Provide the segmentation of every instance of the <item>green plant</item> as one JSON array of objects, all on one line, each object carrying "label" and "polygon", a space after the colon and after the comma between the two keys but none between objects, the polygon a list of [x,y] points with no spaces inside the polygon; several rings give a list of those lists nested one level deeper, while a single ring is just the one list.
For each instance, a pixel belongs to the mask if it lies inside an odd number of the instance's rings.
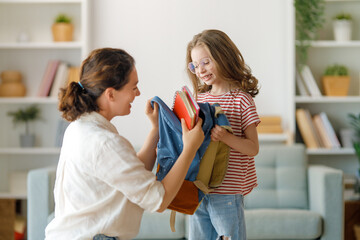
[{"label": "green plant", "polygon": [[71,23],[72,19],[65,14],[59,14],[55,19],[55,23]]},{"label": "green plant", "polygon": [[348,70],[346,66],[342,65],[334,64],[335,65],[331,65],[326,68],[324,74],[326,76],[348,76]]},{"label": "green plant", "polygon": [[[352,127],[355,132],[355,135],[353,141],[353,147],[354,145],[355,152],[360,164],[360,113],[357,115],[352,113],[348,114],[348,115],[350,122],[351,127]],[[358,171],[360,177],[360,167]]]},{"label": "green plant", "polygon": [[304,64],[306,64],[308,56],[308,49],[311,45],[312,40],[316,39],[318,30],[323,26],[324,20],[324,12],[325,4],[324,0],[306,0],[308,1],[300,0],[295,0],[294,3],[296,14],[296,35],[298,42],[296,46],[297,58],[297,62],[301,69]]},{"label": "green plant", "polygon": [[32,105],[24,109],[20,109],[16,111],[12,111],[8,112],[8,115],[13,117],[13,121],[14,125],[16,125],[20,123],[24,123],[25,125],[25,130],[26,134],[29,134],[29,122],[34,121],[40,118],[40,109],[39,107],[35,105]]},{"label": "green plant", "polygon": [[347,13],[341,13],[337,14],[334,18],[336,20],[352,20],[352,18],[351,14]]}]

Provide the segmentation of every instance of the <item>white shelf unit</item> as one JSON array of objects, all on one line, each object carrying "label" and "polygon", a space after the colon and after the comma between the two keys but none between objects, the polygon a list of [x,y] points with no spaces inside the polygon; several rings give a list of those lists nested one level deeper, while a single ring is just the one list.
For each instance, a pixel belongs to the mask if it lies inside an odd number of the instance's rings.
[{"label": "white shelf unit", "polygon": [[[307,65],[309,66],[320,90],[324,94],[321,81],[322,76],[327,66],[335,63],[345,65],[349,68],[351,80],[348,96],[342,97],[330,97],[326,96],[316,97],[302,96],[296,95],[294,99],[295,103],[295,108],[307,108],[312,115],[325,111],[337,134],[340,141],[341,139],[339,133],[340,129],[345,128],[350,128],[348,116],[349,113],[360,113],[360,67],[359,63],[360,49],[360,0],[325,0],[325,22],[322,29],[318,32],[318,40],[311,42],[311,47],[309,48]],[[314,164],[323,164],[342,169],[345,173],[354,174],[359,166],[354,149],[350,148],[342,148],[338,149],[306,149],[310,162]],[[353,16],[353,32],[351,41],[343,42],[334,41],[332,26],[332,20],[335,15],[342,12],[349,13]],[[299,132],[296,132],[296,141],[299,141]]]},{"label": "white shelf unit", "polygon": [[[37,93],[49,60],[57,59],[66,62],[72,66],[80,66],[81,62],[88,54],[88,0],[0,0],[0,72],[7,70],[17,70],[21,72],[23,77],[23,82],[27,89],[26,97],[0,97],[0,152],[0,198],[26,199],[26,176],[28,171],[32,169],[57,164],[60,148],[55,146],[55,140],[60,114],[57,109],[58,99],[48,97],[37,97]],[[19,136],[24,130],[22,125],[14,126],[11,119],[7,113],[34,104],[41,108],[41,120],[31,123],[31,130],[36,133],[36,142],[34,148],[20,148],[19,143]],[[74,39],[70,42],[54,42],[52,38],[51,27],[56,16],[62,12],[71,17],[74,28]],[[30,39],[26,42],[18,42],[18,35],[25,32]]]}]

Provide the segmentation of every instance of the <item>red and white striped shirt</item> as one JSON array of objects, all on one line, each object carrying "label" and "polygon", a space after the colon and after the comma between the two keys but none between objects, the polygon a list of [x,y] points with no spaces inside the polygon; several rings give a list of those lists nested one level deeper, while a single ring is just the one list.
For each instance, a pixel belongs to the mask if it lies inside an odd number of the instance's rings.
[{"label": "red and white striped shirt", "polygon": [[[231,91],[219,96],[212,95],[208,92],[204,93],[199,93],[197,101],[202,103],[207,102],[211,104],[216,103],[220,104],[221,107],[228,119],[233,131],[234,136],[245,137],[244,132],[248,126],[255,123],[257,126],[260,121],[259,117],[257,113],[255,103],[251,95],[241,91]],[[251,192],[257,185],[257,179],[254,158],[239,152],[231,148],[230,152],[228,168],[224,179],[221,185],[212,192],[214,194],[240,194],[245,195]]]}]

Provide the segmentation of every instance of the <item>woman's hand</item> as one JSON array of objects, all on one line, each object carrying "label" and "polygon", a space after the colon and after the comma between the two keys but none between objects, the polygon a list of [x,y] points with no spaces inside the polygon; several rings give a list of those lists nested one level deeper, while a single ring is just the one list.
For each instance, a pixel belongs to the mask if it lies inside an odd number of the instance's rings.
[{"label": "woman's hand", "polygon": [[154,104],[154,109],[151,105],[151,100],[148,100],[146,104],[145,111],[145,113],[150,120],[152,124],[153,128],[158,128],[158,123],[159,113],[158,115],[159,109],[158,105],[155,101]]},{"label": "woman's hand", "polygon": [[203,121],[200,117],[197,123],[194,127],[193,129],[189,130],[187,127],[184,119],[181,119],[182,130],[183,136],[182,135],[183,141],[184,149],[190,149],[192,148],[196,152],[201,145],[204,139],[204,133],[202,129],[202,123]]}]

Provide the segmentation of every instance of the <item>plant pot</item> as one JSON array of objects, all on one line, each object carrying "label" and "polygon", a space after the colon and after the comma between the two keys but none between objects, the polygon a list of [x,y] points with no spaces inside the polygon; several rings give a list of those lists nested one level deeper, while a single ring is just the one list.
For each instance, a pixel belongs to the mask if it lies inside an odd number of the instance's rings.
[{"label": "plant pot", "polygon": [[352,22],[348,20],[337,20],[333,22],[334,37],[335,41],[351,41],[352,37]]},{"label": "plant pot", "polygon": [[22,76],[20,72],[18,71],[11,71],[7,70],[9,71],[3,71],[1,74],[2,81],[0,85],[0,96],[3,97],[20,97],[25,96],[26,92],[26,88],[25,86],[22,82]]},{"label": "plant pot", "polygon": [[323,76],[322,81],[324,92],[326,96],[347,96],[350,83],[350,76]]},{"label": "plant pot", "polygon": [[52,29],[53,39],[55,41],[72,41],[73,39],[73,25],[69,23],[56,23],[52,25]]},{"label": "plant pot", "polygon": [[35,135],[33,134],[21,134],[20,137],[20,146],[23,147],[34,147],[35,145]]}]

